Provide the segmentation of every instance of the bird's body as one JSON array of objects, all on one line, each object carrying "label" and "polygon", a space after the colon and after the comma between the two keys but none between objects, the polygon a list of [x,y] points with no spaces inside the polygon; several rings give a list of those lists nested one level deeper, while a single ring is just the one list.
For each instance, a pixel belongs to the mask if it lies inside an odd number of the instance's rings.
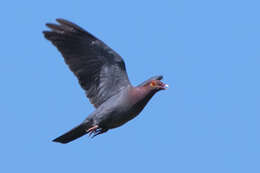
[{"label": "bird's body", "polygon": [[55,45],[62,54],[71,71],[76,75],[82,88],[86,91],[87,96],[96,108],[81,124],[58,138],[54,139],[54,142],[67,143],[88,133],[94,136],[101,134],[109,130],[120,126],[137,116],[156,92],[167,88],[167,86],[161,82],[162,76],[157,76],[153,77],[136,87],[132,86],[128,79],[123,59],[114,51],[92,35],[78,26],[68,21],[61,19],[56,19],[61,25],[51,24],[47,24],[48,27],[52,29],[52,31],[44,31],[44,36]]},{"label": "bird's body", "polygon": [[[138,88],[134,88],[130,86],[127,89],[123,90],[114,96],[112,97],[103,104],[96,109],[86,120],[88,122],[89,118],[93,118],[96,122],[95,124],[99,124],[99,126],[106,129],[110,129],[118,127],[122,125],[128,121],[132,119],[140,113],[145,106],[153,94],[151,93],[152,95],[140,95],[139,92],[146,92],[146,90],[143,90],[142,87]],[[136,96],[145,96],[148,98],[143,98],[141,97],[137,99],[136,100]]]}]

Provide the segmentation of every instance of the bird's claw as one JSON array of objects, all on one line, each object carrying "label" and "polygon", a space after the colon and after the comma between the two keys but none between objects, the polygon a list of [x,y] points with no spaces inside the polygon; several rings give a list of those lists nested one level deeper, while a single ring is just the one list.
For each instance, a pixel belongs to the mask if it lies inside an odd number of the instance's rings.
[{"label": "bird's claw", "polygon": [[92,127],[87,130],[86,132],[90,134],[88,135],[91,136],[95,131],[96,133],[96,131],[99,127],[96,125]]},{"label": "bird's claw", "polygon": [[92,127],[85,132],[89,133],[89,135],[91,138],[95,138],[94,137],[107,131],[106,129],[101,128],[97,125],[96,125]]}]

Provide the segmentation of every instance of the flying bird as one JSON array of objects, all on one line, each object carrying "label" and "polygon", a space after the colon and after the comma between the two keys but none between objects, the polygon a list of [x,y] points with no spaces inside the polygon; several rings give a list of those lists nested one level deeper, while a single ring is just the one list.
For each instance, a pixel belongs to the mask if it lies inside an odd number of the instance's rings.
[{"label": "flying bird", "polygon": [[109,130],[120,126],[137,116],[156,92],[167,89],[169,86],[161,81],[163,77],[162,75],[152,77],[136,87],[132,86],[128,78],[124,61],[119,54],[114,51],[103,42],[82,28],[71,22],[63,19],[56,19],[58,24],[47,23],[46,26],[51,30],[43,31],[44,37],[52,43],[61,53],[67,65],[77,78],[81,87],[85,90],[86,95],[89,99],[96,109],[80,124],[61,136],[53,140],[55,142],[64,143],[68,143],[86,134],[94,137],[108,131]]}]

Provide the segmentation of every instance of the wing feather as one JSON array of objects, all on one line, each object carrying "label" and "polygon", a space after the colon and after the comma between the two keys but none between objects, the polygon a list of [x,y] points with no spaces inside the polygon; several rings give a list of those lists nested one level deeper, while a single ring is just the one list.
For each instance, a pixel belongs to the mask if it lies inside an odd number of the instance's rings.
[{"label": "wing feather", "polygon": [[91,103],[96,107],[100,106],[103,103],[108,99],[119,92],[122,89],[131,85],[128,78],[124,62],[122,58],[114,51],[110,48],[104,43],[91,34],[75,24],[66,20],[62,19],[57,19],[58,24],[47,23],[46,26],[50,28],[50,31],[43,31],[45,38],[52,42],[62,54],[66,63],[69,67],[71,71],[75,74],[78,79],[80,86],[86,91],[86,95],[90,100]]}]

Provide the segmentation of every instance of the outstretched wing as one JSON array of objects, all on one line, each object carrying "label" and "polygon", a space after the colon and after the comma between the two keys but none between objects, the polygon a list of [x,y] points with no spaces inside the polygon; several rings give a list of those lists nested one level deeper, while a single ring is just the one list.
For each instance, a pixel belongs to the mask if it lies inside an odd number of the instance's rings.
[{"label": "outstretched wing", "polygon": [[70,22],[63,19],[57,19],[58,24],[52,24],[48,23],[45,25],[51,29],[51,31],[43,31],[45,38],[51,41],[57,48],[63,56],[66,63],[69,67],[71,71],[75,74],[78,79],[81,86],[86,92],[86,94],[92,104],[97,107],[124,88],[132,84],[130,84],[126,71],[125,64],[122,58],[114,51],[106,45],[100,40],[95,37],[80,27]]}]

